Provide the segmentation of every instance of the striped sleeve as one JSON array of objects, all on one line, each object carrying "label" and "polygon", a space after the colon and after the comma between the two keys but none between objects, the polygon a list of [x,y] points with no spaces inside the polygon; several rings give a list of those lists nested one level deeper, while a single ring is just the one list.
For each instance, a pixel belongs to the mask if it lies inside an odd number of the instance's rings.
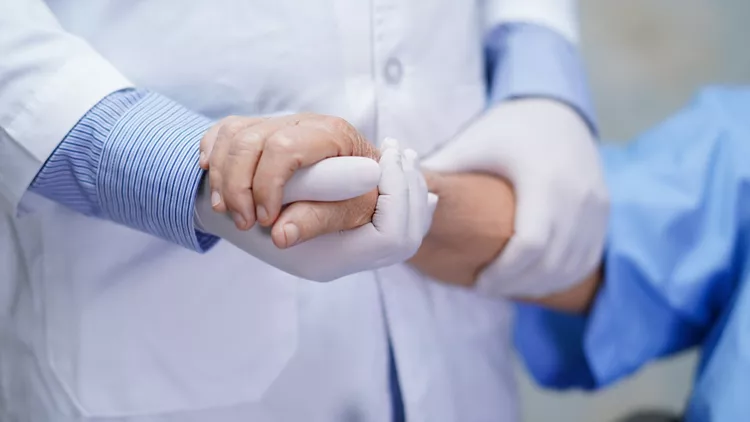
[{"label": "striped sleeve", "polygon": [[144,90],[123,90],[109,95],[90,110],[65,137],[37,175],[30,189],[36,193],[86,215],[106,219],[144,232],[199,252],[207,251],[219,239],[196,231],[194,224],[194,210],[196,194],[204,172],[198,166],[199,142],[211,123],[206,117],[192,112],[164,97]]}]

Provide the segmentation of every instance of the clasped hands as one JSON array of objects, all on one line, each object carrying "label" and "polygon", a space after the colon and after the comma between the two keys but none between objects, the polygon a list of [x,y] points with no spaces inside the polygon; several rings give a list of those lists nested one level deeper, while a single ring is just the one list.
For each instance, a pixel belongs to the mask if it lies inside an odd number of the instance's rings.
[{"label": "clasped hands", "polygon": [[350,124],[339,118],[307,114],[264,119],[228,118],[217,124],[205,136],[201,146],[201,166],[210,172],[196,207],[198,224],[273,266],[304,278],[321,281],[407,261],[432,278],[451,283],[478,287],[487,293],[507,297],[543,297],[572,287],[594,271],[600,264],[608,215],[608,198],[598,153],[589,128],[573,109],[549,99],[512,100],[491,108],[423,163],[431,190],[441,198],[433,219],[434,204],[428,202],[427,187],[414,151],[401,151],[395,141],[384,142],[378,165],[366,158],[358,162],[348,161],[350,169],[325,158],[355,156],[377,159],[379,154]]},{"label": "clasped hands", "polygon": [[396,140],[385,140],[379,152],[342,118],[312,114],[297,114],[288,116],[265,118],[229,117],[215,124],[205,135],[201,143],[200,165],[209,172],[196,201],[196,224],[201,230],[221,237],[261,260],[291,274],[315,281],[327,281],[358,272],[403,262],[416,253],[429,226],[436,199],[429,199],[425,181],[420,172],[417,154],[411,150],[402,150]]}]

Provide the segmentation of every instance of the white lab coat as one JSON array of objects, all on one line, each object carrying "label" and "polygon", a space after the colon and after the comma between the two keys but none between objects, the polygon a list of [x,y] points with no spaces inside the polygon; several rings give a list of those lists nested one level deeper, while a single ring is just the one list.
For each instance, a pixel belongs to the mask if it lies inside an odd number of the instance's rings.
[{"label": "white lab coat", "polygon": [[575,39],[572,0],[434,1],[340,0],[143,0],[4,0],[0,2],[0,306],[0,420],[11,422],[129,421],[231,422],[248,421],[387,421],[391,416],[388,380],[388,341],[392,341],[408,421],[514,421],[518,414],[510,361],[509,308],[505,303],[432,282],[403,265],[320,284],[297,279],[260,262],[223,242],[203,256],[133,230],[84,216],[26,192],[27,186],[62,137],[90,107],[110,92],[126,86],[149,87],[215,119],[229,114],[254,115],[286,110],[313,111],[346,117],[373,141],[392,135],[424,155],[449,139],[485,106],[481,37],[487,27],[507,19],[544,23]]}]

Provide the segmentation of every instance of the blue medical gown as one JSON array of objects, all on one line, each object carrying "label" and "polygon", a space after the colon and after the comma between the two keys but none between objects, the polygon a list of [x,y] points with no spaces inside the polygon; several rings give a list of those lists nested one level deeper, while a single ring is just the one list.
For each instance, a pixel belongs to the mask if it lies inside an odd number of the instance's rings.
[{"label": "blue medical gown", "polygon": [[605,279],[588,316],[565,315],[530,305],[518,305],[514,340],[530,372],[543,385],[556,388],[599,388],[631,374],[649,361],[700,345],[701,358],[686,415],[686,421],[750,421],[750,89],[710,88],[700,93],[688,107],[626,146],[604,146],[601,151],[613,203],[605,259]]}]

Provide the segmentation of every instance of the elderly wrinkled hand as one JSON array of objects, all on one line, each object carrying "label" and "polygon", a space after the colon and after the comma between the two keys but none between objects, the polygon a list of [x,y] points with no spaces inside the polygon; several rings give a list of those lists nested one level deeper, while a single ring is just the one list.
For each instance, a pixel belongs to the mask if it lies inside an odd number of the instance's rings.
[{"label": "elderly wrinkled hand", "polygon": [[209,178],[212,206],[215,211],[231,215],[237,228],[248,231],[257,222],[266,227],[273,225],[271,233],[273,241],[281,249],[324,234],[358,227],[371,221],[378,197],[377,189],[360,196],[335,203],[328,202],[292,204],[281,211],[285,185],[295,172],[329,157],[346,156],[368,157],[377,161],[381,153],[345,120],[337,117],[306,113],[264,118],[231,116],[215,124],[202,139],[200,164],[203,169],[210,169]]},{"label": "elderly wrinkled hand", "polygon": [[223,238],[253,256],[285,272],[314,281],[328,281],[354,273],[404,262],[416,253],[430,224],[435,198],[429,199],[425,180],[419,170],[418,156],[411,150],[402,151],[395,140],[385,140],[379,163],[369,159],[353,157],[330,158],[295,172],[285,186],[281,204],[290,204],[282,214],[281,219],[291,207],[307,208],[318,207],[316,213],[337,212],[333,207],[346,206],[339,202],[320,202],[344,199],[377,188],[377,200],[371,220],[353,229],[333,231],[283,249],[275,246],[271,238],[279,222],[275,224],[271,232],[265,227],[257,225],[246,231],[238,230],[228,214],[215,212],[211,203],[210,184],[207,180],[196,201],[196,224],[200,229]]}]

